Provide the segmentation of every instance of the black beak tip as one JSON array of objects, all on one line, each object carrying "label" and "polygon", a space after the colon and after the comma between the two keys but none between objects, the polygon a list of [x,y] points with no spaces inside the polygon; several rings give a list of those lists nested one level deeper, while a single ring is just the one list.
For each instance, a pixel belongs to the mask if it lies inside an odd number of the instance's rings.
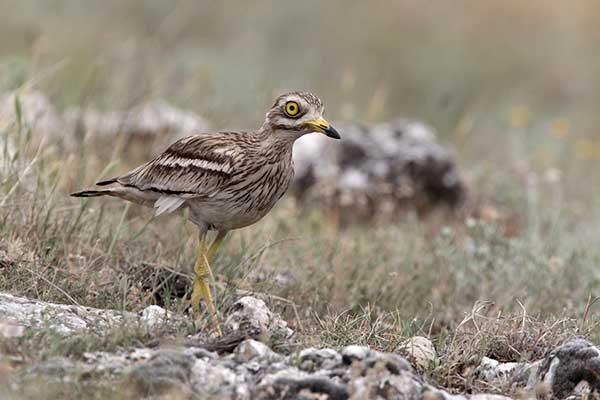
[{"label": "black beak tip", "polygon": [[339,133],[336,129],[331,126],[329,126],[325,131],[326,136],[327,136],[334,139],[341,139],[341,137]]}]

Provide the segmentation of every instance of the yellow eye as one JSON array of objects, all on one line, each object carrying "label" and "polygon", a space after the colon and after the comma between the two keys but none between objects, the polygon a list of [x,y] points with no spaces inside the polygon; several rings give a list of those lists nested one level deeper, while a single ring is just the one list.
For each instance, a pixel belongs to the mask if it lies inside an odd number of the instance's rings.
[{"label": "yellow eye", "polygon": [[300,110],[299,104],[295,101],[287,101],[285,105],[285,112],[288,116],[293,117],[298,115]]}]

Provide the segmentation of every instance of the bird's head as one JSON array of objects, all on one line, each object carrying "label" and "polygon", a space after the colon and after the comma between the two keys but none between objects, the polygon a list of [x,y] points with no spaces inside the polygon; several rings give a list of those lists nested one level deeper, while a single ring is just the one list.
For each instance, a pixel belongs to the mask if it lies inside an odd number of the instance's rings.
[{"label": "bird's head", "polygon": [[325,134],[327,136],[336,139],[340,139],[340,135],[323,117],[324,108],[320,99],[312,93],[306,92],[291,92],[279,96],[272,107],[266,115],[266,117],[263,129],[270,131],[274,135],[283,139],[290,139],[294,140],[305,134],[316,132]]}]

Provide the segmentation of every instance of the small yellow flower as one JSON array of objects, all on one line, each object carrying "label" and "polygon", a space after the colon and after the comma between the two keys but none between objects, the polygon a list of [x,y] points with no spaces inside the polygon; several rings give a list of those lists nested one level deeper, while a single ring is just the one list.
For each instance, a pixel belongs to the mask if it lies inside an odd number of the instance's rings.
[{"label": "small yellow flower", "polygon": [[553,256],[549,258],[548,264],[550,271],[554,273],[558,273],[562,270],[564,266],[564,262],[560,257],[556,256]]},{"label": "small yellow flower", "polygon": [[528,124],[530,116],[530,112],[528,107],[522,105],[520,106],[515,106],[511,108],[509,118],[511,126],[518,128],[524,127]]},{"label": "small yellow flower", "polygon": [[574,147],[574,153],[576,158],[582,160],[594,160],[600,158],[600,144],[588,139],[580,139],[575,142]]},{"label": "small yellow flower", "polygon": [[571,128],[569,119],[563,118],[555,118],[551,123],[551,130],[553,135],[558,139],[562,139],[568,136]]}]

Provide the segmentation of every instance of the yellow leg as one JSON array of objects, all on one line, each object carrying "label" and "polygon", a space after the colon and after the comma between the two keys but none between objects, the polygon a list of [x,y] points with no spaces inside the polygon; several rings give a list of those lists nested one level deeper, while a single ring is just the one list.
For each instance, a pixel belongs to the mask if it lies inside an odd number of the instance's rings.
[{"label": "yellow leg", "polygon": [[217,330],[217,334],[221,337],[221,333],[216,310],[213,303],[210,288],[209,281],[211,274],[209,265],[225,235],[227,231],[220,231],[207,252],[206,249],[206,232],[201,232],[199,239],[199,248],[194,270],[195,274],[194,285],[191,302],[193,311],[195,318],[199,318],[199,307],[200,297],[203,297],[207,305],[213,324]]},{"label": "yellow leg", "polygon": [[207,255],[208,264],[210,265],[212,262],[216,253],[227,233],[227,231],[219,231],[216,237],[208,250]]}]

